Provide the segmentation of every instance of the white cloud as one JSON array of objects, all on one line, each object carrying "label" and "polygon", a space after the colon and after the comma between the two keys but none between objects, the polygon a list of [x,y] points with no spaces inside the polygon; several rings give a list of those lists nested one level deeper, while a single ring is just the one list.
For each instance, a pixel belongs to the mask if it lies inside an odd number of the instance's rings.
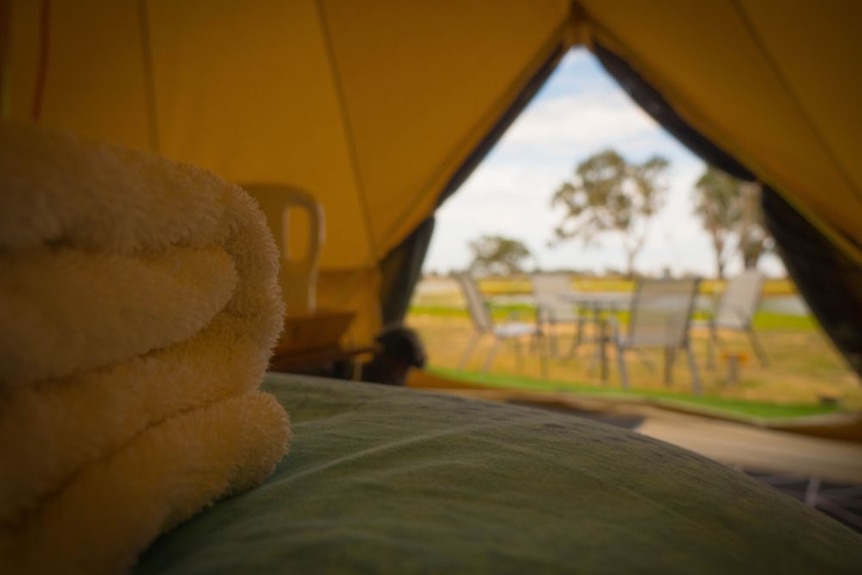
[{"label": "white cloud", "polygon": [[546,150],[569,147],[599,147],[653,132],[658,128],[655,122],[645,113],[630,104],[622,93],[614,93],[606,96],[601,94],[589,94],[562,96],[540,102],[514,123],[504,138],[504,142],[515,150],[523,146],[540,146]]},{"label": "white cloud", "polygon": [[[578,243],[570,242],[552,249],[546,245],[560,216],[551,209],[550,199],[555,189],[570,176],[577,162],[602,149],[613,147],[632,160],[639,160],[656,153],[670,159],[668,203],[652,221],[648,240],[636,263],[639,272],[657,273],[667,267],[675,273],[693,272],[712,277],[715,264],[708,237],[692,213],[691,190],[705,165],[679,144],[633,103],[597,66],[583,51],[568,56],[549,84],[511,127],[491,153],[457,192],[437,213],[437,226],[424,266],[425,270],[445,271],[465,268],[470,260],[468,242],[485,234],[498,234],[520,239],[533,251],[542,267],[600,271],[624,268],[625,258],[620,239],[609,235],[600,239],[600,247],[588,250]],[[769,273],[781,274],[783,269],[777,258],[769,258],[765,267]]]}]

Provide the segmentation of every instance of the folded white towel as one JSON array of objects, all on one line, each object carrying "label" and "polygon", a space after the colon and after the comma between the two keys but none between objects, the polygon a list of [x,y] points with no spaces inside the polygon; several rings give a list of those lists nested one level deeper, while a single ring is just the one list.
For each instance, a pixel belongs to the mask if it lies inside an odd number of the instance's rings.
[{"label": "folded white towel", "polygon": [[[281,329],[283,313],[277,282],[278,251],[257,205],[240,187],[232,185],[201,169],[61,133],[46,134],[25,126],[3,124],[0,128],[0,321],[0,385],[7,386],[73,373],[130,358],[184,340],[210,320],[216,311],[244,316],[263,347],[270,350]],[[233,287],[234,274],[243,280]]]},{"label": "folded white towel", "polygon": [[168,248],[157,256],[146,258],[88,253],[80,250],[38,248],[0,258],[0,323],[4,326],[0,340],[4,354],[0,362],[0,379],[8,385],[17,385],[64,376],[136,357],[153,350],[187,340],[209,323],[225,307],[236,287],[237,278],[231,257],[221,248],[196,249]]},{"label": "folded white towel", "polygon": [[168,420],[152,428],[116,452],[82,470],[41,508],[16,529],[0,529],[0,572],[11,574],[37,574],[90,575],[98,573],[121,573],[130,570],[138,554],[163,531],[185,520],[218,498],[247,490],[261,482],[274,471],[275,464],[283,455],[284,436],[273,442],[271,435],[274,429],[285,429],[287,423],[284,411],[272,395],[250,392]]},{"label": "folded white towel", "polygon": [[269,475],[287,450],[287,415],[272,397],[256,392],[282,327],[284,310],[277,279],[278,253],[261,211],[244,191],[203,170],[146,154],[30,126],[0,124],[0,573],[113,573],[132,565],[137,554],[165,528],[192,515],[218,497],[249,488]]},{"label": "folded white towel", "polygon": [[0,526],[14,526],[26,513],[38,508],[42,501],[68,482],[78,470],[120,447],[151,426],[186,411],[256,388],[268,363],[258,347],[240,328],[242,323],[230,317],[219,317],[199,335],[186,342],[117,364],[55,381],[25,386],[8,395],[0,405],[0,460],[11,472],[0,474]]}]

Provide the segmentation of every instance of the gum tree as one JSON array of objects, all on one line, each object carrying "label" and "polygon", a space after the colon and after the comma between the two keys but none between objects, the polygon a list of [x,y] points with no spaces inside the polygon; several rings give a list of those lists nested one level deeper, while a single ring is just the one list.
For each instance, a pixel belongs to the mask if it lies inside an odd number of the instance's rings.
[{"label": "gum tree", "polygon": [[716,276],[720,279],[724,279],[726,266],[731,257],[738,254],[742,259],[745,268],[755,268],[761,256],[771,248],[772,240],[762,224],[759,206],[759,185],[741,181],[713,167],[707,167],[695,184],[694,213],[699,219],[710,237],[716,260]]},{"label": "gum tree", "polygon": [[644,246],[650,220],[664,204],[667,190],[666,175],[669,163],[664,157],[653,156],[641,163],[629,162],[617,151],[609,149],[596,153],[579,163],[571,180],[563,182],[551,198],[552,207],[562,207],[564,211],[560,223],[555,227],[553,244],[571,240],[581,241],[585,247],[596,245],[600,235],[616,232],[621,236],[626,254],[626,271],[630,277],[634,275],[635,261]]},{"label": "gum tree", "polygon": [[470,267],[471,271],[478,274],[493,275],[509,275],[522,272],[526,262],[532,258],[532,254],[525,244],[519,240],[498,235],[485,235],[469,243],[469,248],[473,255]]}]

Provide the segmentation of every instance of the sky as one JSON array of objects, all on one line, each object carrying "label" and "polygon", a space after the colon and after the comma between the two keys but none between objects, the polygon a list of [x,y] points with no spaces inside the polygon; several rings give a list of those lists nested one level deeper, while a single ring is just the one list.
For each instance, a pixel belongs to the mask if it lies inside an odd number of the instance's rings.
[{"label": "sky", "polygon": [[[425,272],[443,273],[467,268],[472,258],[468,243],[483,235],[500,235],[520,240],[530,249],[542,269],[568,269],[597,272],[625,269],[625,254],[620,237],[610,234],[599,236],[598,246],[585,247],[575,239],[549,248],[548,242],[563,213],[551,208],[551,197],[561,183],[571,178],[577,164],[594,153],[609,148],[617,149],[628,161],[642,161],[657,153],[669,160],[667,201],[661,212],[651,219],[647,241],[634,265],[639,273],[657,274],[668,268],[674,275],[693,273],[712,278],[715,273],[715,257],[707,234],[693,214],[693,187],[706,165],[669,135],[630,99],[587,50],[576,49],[568,53],[554,74],[464,184],[438,211],[435,231],[423,268]],[[769,275],[784,276],[784,268],[775,256],[765,256],[760,268]],[[739,270],[742,263],[735,257],[726,269],[730,275]]]}]

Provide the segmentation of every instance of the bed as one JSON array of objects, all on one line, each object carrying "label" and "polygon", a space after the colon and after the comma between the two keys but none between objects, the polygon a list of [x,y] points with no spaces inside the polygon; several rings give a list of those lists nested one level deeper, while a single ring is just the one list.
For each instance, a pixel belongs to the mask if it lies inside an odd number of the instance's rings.
[{"label": "bed", "polygon": [[616,573],[858,573],[862,560],[862,541],[854,532],[733,470],[692,453],[627,430],[565,414],[389,386],[269,373],[262,387],[276,396],[291,416],[293,436],[290,453],[261,487],[223,500],[160,538],[140,558],[136,574],[297,573],[530,573],[551,572]]},{"label": "bed", "polygon": [[[0,246],[3,252],[0,387],[3,393],[0,492],[0,573],[124,573],[137,557],[136,573],[148,574],[581,572],[590,573],[858,573],[862,560],[862,540],[849,529],[738,473],[696,455],[625,430],[569,415],[389,386],[269,373],[257,390],[283,325],[284,307],[278,284],[278,252],[258,206],[238,187],[196,167],[62,132],[45,132],[32,126],[0,124]],[[289,437],[285,410],[292,420],[290,454],[284,456]]]}]

